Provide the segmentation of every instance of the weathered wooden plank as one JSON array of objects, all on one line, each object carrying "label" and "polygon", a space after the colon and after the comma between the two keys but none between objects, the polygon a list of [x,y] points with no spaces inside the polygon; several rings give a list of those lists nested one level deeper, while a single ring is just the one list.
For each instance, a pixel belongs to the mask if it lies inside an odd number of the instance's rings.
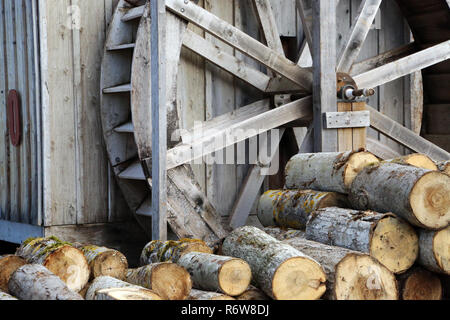
[{"label": "weathered wooden plank", "polygon": [[430,142],[386,116],[369,106],[366,107],[371,113],[371,126],[375,129],[406,147],[419,153],[423,153],[429,156],[436,161],[444,161],[450,159],[450,153],[444,150]]},{"label": "weathered wooden plank", "polygon": [[323,128],[323,113],[337,111],[336,64],[336,6],[334,2],[313,1],[313,29],[312,34],[313,42],[312,53],[314,65],[313,71],[314,75],[313,94],[314,118],[315,148],[315,152],[332,152],[337,150],[337,130],[328,130]]},{"label": "weathered wooden plank", "polygon": [[339,58],[337,66],[337,70],[343,72],[349,72],[353,64],[357,58],[368,34],[381,4],[382,0],[363,0],[357,14],[357,19],[354,21],[353,26],[340,51]]},{"label": "weathered wooden plank", "polygon": [[381,159],[385,160],[397,158],[401,156],[401,154],[395,150],[391,149],[390,147],[376,139],[368,138],[367,141],[367,149],[370,153],[371,152]]},{"label": "weathered wooden plank", "polygon": [[[260,24],[263,31],[266,42],[268,47],[280,53],[284,54],[283,46],[281,41],[277,23],[274,12],[270,0],[253,0],[256,7]],[[275,4],[276,11],[282,7],[289,7],[292,1],[285,1],[281,7],[279,4]],[[282,15],[278,14],[279,22]],[[282,17],[286,19],[291,15],[289,15]]]},{"label": "weathered wooden plank", "polygon": [[[350,128],[341,128],[337,130],[338,132],[338,151],[343,152],[349,151],[353,149],[353,140],[352,129]],[[343,113],[346,112],[350,112],[352,111],[352,107],[351,103],[338,103],[338,111]],[[370,122],[370,115],[369,117],[369,124]]]},{"label": "weathered wooden plank", "polygon": [[353,111],[351,110],[347,112],[329,112],[325,113],[326,124],[325,129],[349,128],[359,128],[366,127],[370,126],[370,113],[365,111]]},{"label": "weathered wooden plank", "polygon": [[264,64],[269,68],[299,85],[306,92],[310,92],[312,80],[311,75],[308,71],[301,68],[291,61],[287,59],[282,55],[268,48],[260,42],[209,12],[190,2],[187,4],[180,0],[167,0],[166,3],[168,8],[176,14],[203,28],[220,39],[244,53]]},{"label": "weathered wooden plank", "polygon": [[368,116],[368,121],[369,122],[363,123],[368,125],[360,128],[353,128],[352,132],[353,146],[352,150],[356,151],[366,147],[367,141],[367,129],[370,125],[370,112],[366,110],[366,103],[364,102],[354,102],[356,103],[352,103],[352,112],[357,113],[367,114]]},{"label": "weathered wooden plank", "polygon": [[300,14],[301,20],[301,22],[303,26],[303,30],[305,37],[306,40],[310,49],[311,48],[313,47],[313,15],[312,0],[296,0],[297,8]]},{"label": "weathered wooden plank", "polygon": [[273,0],[269,0],[272,5],[272,9],[275,20],[279,34],[279,36],[286,37],[296,37],[298,32],[297,28],[296,13],[296,7],[295,0],[285,0],[281,1]]},{"label": "weathered wooden plank", "polygon": [[139,18],[142,17],[142,16],[144,12],[144,7],[146,6],[140,6],[138,7],[130,8],[122,18],[122,21],[125,22],[131,21]]}]

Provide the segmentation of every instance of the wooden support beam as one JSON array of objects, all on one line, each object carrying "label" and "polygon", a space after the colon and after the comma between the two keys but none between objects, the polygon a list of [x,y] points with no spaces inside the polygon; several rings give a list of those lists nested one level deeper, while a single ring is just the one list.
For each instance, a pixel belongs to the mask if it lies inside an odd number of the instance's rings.
[{"label": "wooden support beam", "polygon": [[348,73],[358,56],[366,38],[372,26],[382,1],[383,0],[363,0],[360,7],[355,21],[346,41],[343,42],[343,46],[340,51],[337,69],[339,71]]},{"label": "wooden support beam", "polygon": [[167,8],[179,16],[193,23],[238,50],[263,64],[275,72],[287,78],[300,86],[305,93],[311,92],[312,76],[309,70],[301,68],[278,52],[269,48],[245,33],[202,8],[189,1],[187,3],[181,0],[166,0]]},{"label": "wooden support beam", "polygon": [[313,42],[312,52],[313,60],[313,78],[314,76],[313,91],[314,121],[315,145],[315,152],[332,152],[337,151],[338,147],[337,131],[324,129],[323,118],[324,113],[337,111],[336,57],[336,4],[332,1],[326,1],[312,0],[313,18],[313,30],[312,34]]},{"label": "wooden support beam", "polygon": [[367,138],[367,150],[383,160],[394,159],[400,157],[401,155],[400,153],[390,148],[385,144],[379,141],[372,138]]},{"label": "wooden support beam", "polygon": [[442,43],[416,53],[396,61],[370,71],[364,73],[354,77],[354,79],[360,88],[374,88],[420,70],[421,70],[446,60],[450,58],[450,40],[449,40]]},{"label": "wooden support beam", "polygon": [[277,25],[272,9],[271,4],[269,0],[254,0],[254,2],[258,15],[259,20],[267,43],[267,46],[272,49],[281,54],[284,54],[284,51]]},{"label": "wooden support beam", "polygon": [[371,127],[406,147],[416,152],[426,154],[434,160],[437,161],[445,161],[450,159],[450,153],[444,150],[410,130],[404,127],[400,124],[379,112],[375,109],[369,106],[366,106],[371,113]]},{"label": "wooden support beam", "polygon": [[151,8],[151,65],[152,75],[151,88],[152,128],[152,188],[152,238],[155,240],[167,240],[167,195],[166,191],[167,179],[166,163],[167,155],[167,131],[166,82],[166,67],[165,62],[166,40],[166,30],[165,19],[166,15],[165,0],[155,0],[150,2]]}]

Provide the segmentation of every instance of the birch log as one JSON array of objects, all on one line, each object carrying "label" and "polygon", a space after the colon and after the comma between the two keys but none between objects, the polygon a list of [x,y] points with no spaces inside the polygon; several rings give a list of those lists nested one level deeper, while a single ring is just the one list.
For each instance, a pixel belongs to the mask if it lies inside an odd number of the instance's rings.
[{"label": "birch log", "polygon": [[284,244],[260,230],[254,227],[247,226],[234,230],[225,240],[221,249],[225,255],[239,258],[244,260],[250,265],[255,282],[259,288],[263,290],[268,296],[277,300],[311,300],[318,299],[326,292],[326,275],[319,263],[301,252],[286,244]]},{"label": "birch log", "polygon": [[386,214],[381,214],[370,211],[363,212],[359,211],[337,208],[324,208],[313,213],[307,225],[306,234],[306,239],[326,244],[346,248],[352,250],[369,254],[376,259],[394,273],[402,273],[409,269],[417,259],[419,248],[418,237],[415,230],[407,223],[390,213]]},{"label": "birch log", "polygon": [[220,293],[214,292],[208,292],[195,289],[193,289],[190,294],[188,300],[235,300],[234,298]]},{"label": "birch log", "polygon": [[450,222],[450,176],[437,171],[434,171],[391,163],[383,163],[380,165],[367,168],[360,172],[352,184],[351,192],[349,198],[351,203],[356,209],[365,210],[369,209],[380,212],[393,212],[407,220],[412,224],[419,227],[427,229],[441,229],[447,227]]},{"label": "birch log", "polygon": [[144,290],[136,288],[120,288],[102,289],[97,291],[95,295],[94,300],[117,301],[124,301],[128,300],[132,301],[143,300],[162,300],[160,297],[148,290]]},{"label": "birch log", "polygon": [[0,301],[13,301],[18,300],[18,299],[12,296],[5,292],[0,291]]},{"label": "birch log", "polygon": [[282,242],[295,248],[313,258],[321,264],[327,275],[327,291],[326,298],[334,300],[398,300],[398,295],[397,281],[394,274],[383,265],[373,258],[366,254],[363,254],[343,248],[331,246],[311,241],[301,238],[293,238]]},{"label": "birch log", "polygon": [[157,263],[134,269],[129,269],[126,275],[126,281],[132,284],[141,286],[151,290],[158,294],[163,300],[184,300],[188,297],[192,287],[192,281],[188,272],[182,267],[172,263]]},{"label": "birch log", "polygon": [[118,251],[104,247],[100,247],[91,245],[89,246],[83,246],[79,248],[84,254],[86,258],[90,268],[90,278],[92,279],[96,278],[100,276],[110,276],[122,280],[126,279],[125,278],[128,267],[128,262],[126,258],[123,254]]},{"label": "birch log", "polygon": [[164,242],[156,240],[157,241],[152,241],[145,246],[142,252],[140,260],[142,266],[154,263],[165,262],[171,262],[176,263],[181,256],[190,252],[201,252],[213,254],[213,250],[203,241],[200,240],[184,239],[177,241],[168,241]]},{"label": "birch log", "polygon": [[431,158],[424,154],[410,154],[412,155],[408,155],[385,161],[386,162],[390,163],[394,163],[402,165],[408,165],[420,168],[431,170],[438,170],[438,168],[436,164]]},{"label": "birch log", "polygon": [[251,285],[250,285],[244,293],[237,297],[237,300],[258,301],[269,300],[271,299],[261,290]]},{"label": "birch log", "polygon": [[378,157],[368,152],[347,152],[343,153],[322,153],[300,154],[293,157],[288,163],[285,170],[286,180],[286,189],[310,189],[323,191],[343,193],[347,194],[354,179],[359,172],[364,168],[379,163]]},{"label": "birch log", "polygon": [[[100,276],[93,281],[86,293],[86,300],[99,300],[103,299],[110,300],[132,300],[135,298],[133,297],[130,299],[129,295],[131,292],[135,296],[140,296],[139,300],[162,300],[158,294],[151,290],[135,285],[107,276]],[[122,290],[114,290],[114,295],[110,295],[109,298],[105,297],[105,290],[110,290],[112,289],[124,289]],[[98,296],[97,296],[99,291],[104,291]],[[119,293],[123,291],[123,295]],[[127,289],[132,289],[131,291]]]},{"label": "birch log", "polygon": [[19,268],[26,264],[26,261],[22,258],[18,256],[14,255],[6,255],[8,256],[4,256],[0,257],[0,291],[5,291],[3,292],[8,293],[8,286],[9,280],[12,274]]},{"label": "birch log", "polygon": [[450,161],[444,161],[446,162],[442,162],[438,163],[438,169],[443,172],[449,175],[450,175]]},{"label": "birch log", "polygon": [[277,227],[267,227],[263,229],[265,230],[264,231],[271,236],[280,241],[282,241],[290,239],[299,237],[302,238],[306,238],[306,235],[304,230],[289,229],[284,229]]},{"label": "birch log", "polygon": [[30,239],[24,242],[17,250],[16,254],[26,260],[31,264],[41,264],[64,281],[71,290],[78,292],[87,284],[90,276],[89,266],[84,255],[80,250],[73,247],[70,243],[64,242],[54,237],[42,238]]},{"label": "birch log", "polygon": [[450,275],[450,226],[446,228],[438,231],[421,230],[420,233],[420,242],[419,240],[420,250],[419,263],[430,271]]},{"label": "birch log", "polygon": [[404,300],[442,300],[443,290],[440,278],[436,275],[422,268],[418,267],[414,267],[398,277],[399,286],[401,291],[401,298]]},{"label": "birch log", "polygon": [[349,208],[348,200],[346,195],[333,192],[324,192],[309,190],[270,190],[262,195],[258,203],[257,213],[259,220],[264,227],[273,226],[277,226],[287,228],[300,229],[305,229],[307,221],[311,213],[319,209],[329,207],[340,207]]},{"label": "birch log", "polygon": [[182,256],[178,261],[178,264],[186,269],[190,274],[192,278],[194,288],[209,291],[220,292],[230,296],[239,296],[249,287],[252,277],[251,267],[243,260],[224,256],[220,256],[204,253],[192,252]]},{"label": "birch log", "polygon": [[67,285],[57,276],[40,264],[28,264],[21,267],[15,272],[12,275],[9,282],[9,293],[21,300],[83,300],[83,298],[77,293],[69,289]]}]

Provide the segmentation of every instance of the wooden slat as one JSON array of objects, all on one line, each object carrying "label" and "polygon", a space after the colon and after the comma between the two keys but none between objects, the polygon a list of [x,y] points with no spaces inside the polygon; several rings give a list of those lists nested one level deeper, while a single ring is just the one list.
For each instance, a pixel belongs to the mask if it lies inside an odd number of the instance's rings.
[{"label": "wooden slat", "polygon": [[127,13],[123,15],[122,19],[120,19],[124,22],[127,22],[141,18],[143,14],[145,6],[141,6],[137,7],[129,9]]},{"label": "wooden slat", "polygon": [[[295,101],[291,103],[270,111],[233,125],[212,135],[200,139],[191,144],[186,145],[182,145],[168,151],[167,166],[170,169],[191,161],[213,152],[218,151],[242,141],[290,122],[302,118],[309,118],[312,116],[311,111],[311,96],[303,99]],[[227,137],[232,139],[223,139]]]},{"label": "wooden slat", "polygon": [[[356,151],[366,147],[367,139],[367,127],[354,128],[352,131],[352,135],[353,143],[352,150]],[[352,112],[357,113],[363,113],[367,112],[366,109],[366,103],[364,102],[355,102],[357,103],[352,103]],[[370,124],[370,115],[368,121]]]},{"label": "wooden slat", "polygon": [[395,150],[391,149],[390,147],[383,143],[377,140],[368,137],[367,142],[367,149],[368,151],[373,153],[374,154],[378,157],[384,160],[393,159],[401,156],[401,154]]},{"label": "wooden slat", "polygon": [[430,142],[386,116],[369,106],[366,107],[371,113],[371,126],[378,131],[382,133],[406,147],[416,152],[426,154],[436,161],[444,161],[450,159],[450,153],[444,150]]},{"label": "wooden slat", "polygon": [[[4,190],[0,194],[0,219],[6,220],[10,211],[9,196],[9,178],[8,169],[9,161],[8,157],[9,151],[8,152],[9,145],[7,121],[7,110],[6,106],[7,88],[7,69],[4,60],[0,65],[0,174],[2,178],[0,180],[0,190]],[[5,22],[6,20],[4,16],[5,12],[4,7],[5,2],[0,0],[0,54],[4,54],[5,50],[4,32],[5,28]]]},{"label": "wooden slat", "polygon": [[114,51],[127,50],[136,48],[134,43],[130,43],[128,44],[115,45],[107,46],[107,50],[110,51]]},{"label": "wooden slat", "polygon": [[169,9],[176,14],[190,21],[242,52],[262,63],[269,68],[297,84],[306,92],[311,92],[311,85],[312,81],[310,72],[299,67],[294,63],[275,51],[270,49],[258,41],[226,22],[218,18],[214,15],[192,3],[187,4],[180,0],[167,0],[166,4]]},{"label": "wooden slat", "polygon": [[313,31],[313,19],[312,0],[296,0],[297,6],[297,10],[299,11],[303,27],[303,31],[305,35],[306,40],[310,49],[311,48],[313,47],[312,33]]},{"label": "wooden slat", "polygon": [[271,0],[254,0],[255,5],[257,10],[258,16],[268,47],[276,51],[281,54],[284,54],[283,46],[280,37],[280,35],[270,1]]},{"label": "wooden slat", "polygon": [[132,122],[128,122],[114,129],[114,131],[118,132],[119,133],[134,133],[134,126]]},{"label": "wooden slat", "polygon": [[131,92],[132,87],[131,84],[122,84],[124,85],[113,86],[115,87],[105,88],[103,89],[103,93],[107,94],[118,93],[124,93]]},{"label": "wooden slat", "polygon": [[[339,129],[337,130],[338,134],[338,151],[340,152],[344,152],[353,150],[353,133],[351,128],[342,128],[344,129]],[[348,112],[352,111],[352,107],[351,103],[338,103],[338,112]]]},{"label": "wooden slat", "polygon": [[348,72],[357,58],[368,34],[379,9],[382,0],[363,0],[359,9],[357,18],[354,23],[352,28],[343,46],[340,51],[337,70],[341,72]]},{"label": "wooden slat", "polygon": [[359,75],[354,77],[354,79],[360,88],[373,88],[410,74],[446,60],[450,58],[450,40],[445,42],[421,51],[399,60]]},{"label": "wooden slat", "polygon": [[144,181],[146,180],[145,175],[140,162],[134,162],[126,169],[118,175],[120,179],[131,180],[137,180]]}]

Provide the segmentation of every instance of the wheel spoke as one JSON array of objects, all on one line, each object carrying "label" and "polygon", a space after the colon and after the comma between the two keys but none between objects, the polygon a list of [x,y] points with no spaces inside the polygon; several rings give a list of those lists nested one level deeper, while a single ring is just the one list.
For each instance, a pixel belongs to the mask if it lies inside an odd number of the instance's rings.
[{"label": "wheel spoke", "polygon": [[262,27],[264,34],[268,47],[276,51],[281,54],[284,54],[284,51],[276,22],[275,17],[272,10],[271,4],[269,0],[254,0],[258,15],[261,27]]},{"label": "wheel spoke", "polygon": [[354,62],[359,55],[360,51],[369,32],[381,4],[382,0],[364,0],[361,5],[356,19],[351,31],[340,52],[337,70],[341,72],[349,72]]},{"label": "wheel spoke", "polygon": [[407,75],[426,68],[446,60],[450,58],[450,40],[416,53],[409,56],[354,77],[354,79],[360,88],[373,88],[392,81]]},{"label": "wheel spoke", "polygon": [[304,34],[309,47],[312,48],[313,43],[312,42],[312,4],[311,0],[296,0],[297,2],[297,9],[299,12],[302,22]]},{"label": "wheel spoke", "polygon": [[231,46],[263,64],[275,72],[287,78],[300,86],[306,92],[312,92],[312,75],[310,71],[301,68],[278,52],[269,48],[240,30],[200,7],[190,2],[186,3],[181,0],[166,0],[166,5],[168,9],[183,18],[195,24],[209,33],[217,37]]}]

